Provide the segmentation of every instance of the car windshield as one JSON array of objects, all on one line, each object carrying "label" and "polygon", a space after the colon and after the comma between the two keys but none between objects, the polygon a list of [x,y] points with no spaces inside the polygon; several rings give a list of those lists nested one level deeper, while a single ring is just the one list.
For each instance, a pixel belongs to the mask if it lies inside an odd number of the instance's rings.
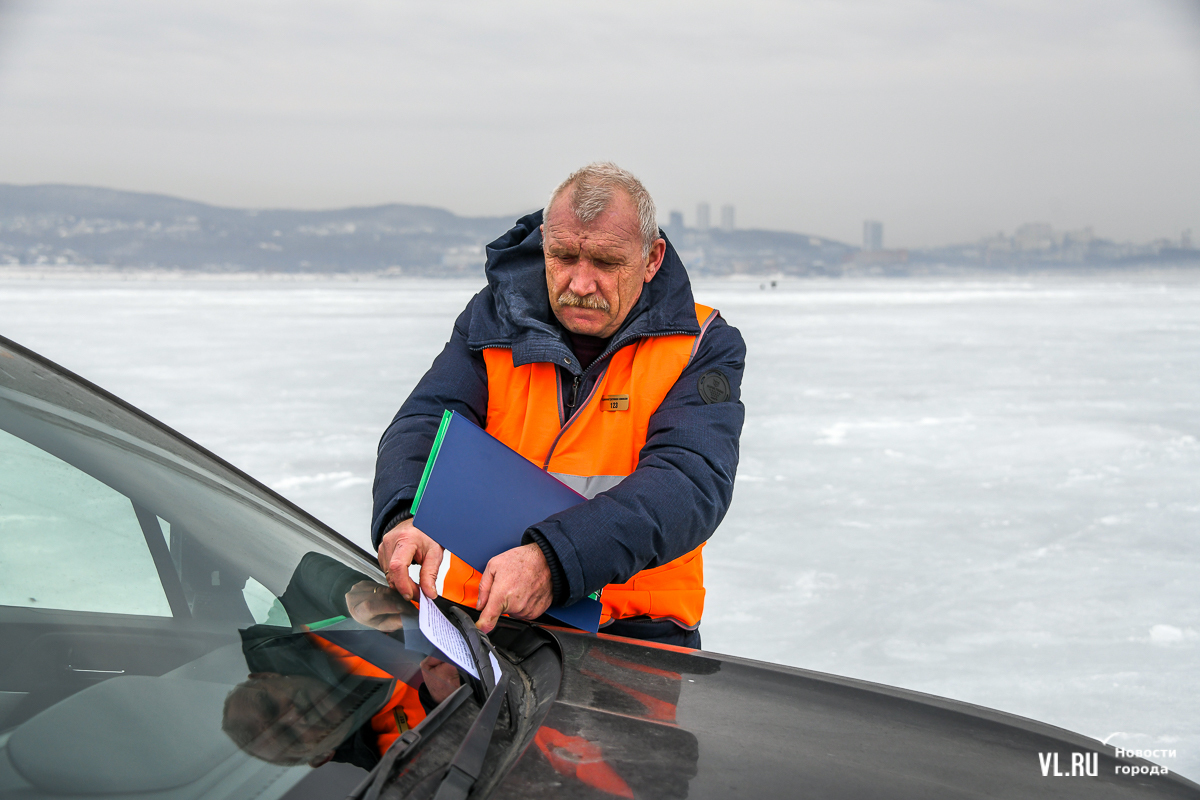
[{"label": "car windshield", "polygon": [[422,696],[422,661],[432,649],[417,631],[417,610],[382,582],[377,567],[357,549],[229,466],[104,393],[0,339],[0,622],[5,640],[0,671],[0,796],[130,795],[178,799],[208,796],[280,797],[325,762],[341,769],[340,797],[361,780],[393,743],[422,721],[438,701]]}]

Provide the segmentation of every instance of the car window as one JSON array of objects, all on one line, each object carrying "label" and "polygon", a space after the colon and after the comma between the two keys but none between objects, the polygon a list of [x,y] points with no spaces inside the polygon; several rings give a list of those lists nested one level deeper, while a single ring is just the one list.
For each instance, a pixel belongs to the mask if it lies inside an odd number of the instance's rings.
[{"label": "car window", "polygon": [[252,577],[249,577],[243,590],[243,595],[252,617],[256,623],[267,623],[287,626],[291,623],[286,611],[276,596],[268,589]]},{"label": "car window", "polygon": [[0,567],[5,575],[0,585],[1,605],[161,616],[172,614],[131,500],[86,473],[11,434],[0,430]]},{"label": "car window", "polygon": [[78,379],[0,340],[0,641],[0,788],[23,797],[258,797],[265,800],[281,797],[323,762],[356,768],[331,795],[345,796],[391,741],[425,717],[418,691],[422,653],[405,646],[404,628],[415,623],[416,609],[384,584],[374,560],[218,459]]}]

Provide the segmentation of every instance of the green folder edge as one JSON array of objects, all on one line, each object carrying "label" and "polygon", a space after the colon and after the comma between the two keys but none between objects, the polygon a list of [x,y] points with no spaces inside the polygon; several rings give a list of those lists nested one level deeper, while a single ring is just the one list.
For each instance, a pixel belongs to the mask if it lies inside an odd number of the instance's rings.
[{"label": "green folder edge", "polygon": [[442,417],[430,454],[426,464],[413,501],[409,513],[416,514],[426,486],[432,471],[447,429],[453,413],[449,410],[445,410]]}]

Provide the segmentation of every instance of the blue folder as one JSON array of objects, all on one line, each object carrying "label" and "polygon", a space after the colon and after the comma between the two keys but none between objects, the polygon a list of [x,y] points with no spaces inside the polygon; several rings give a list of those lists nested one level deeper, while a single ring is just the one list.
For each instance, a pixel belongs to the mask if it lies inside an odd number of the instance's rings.
[{"label": "blue folder", "polygon": [[[412,508],[415,526],[480,573],[492,557],[519,545],[528,527],[587,499],[456,412],[445,411]],[[598,601],[589,597],[568,606],[552,606],[547,613],[558,620],[587,631],[597,632],[602,608]]]}]

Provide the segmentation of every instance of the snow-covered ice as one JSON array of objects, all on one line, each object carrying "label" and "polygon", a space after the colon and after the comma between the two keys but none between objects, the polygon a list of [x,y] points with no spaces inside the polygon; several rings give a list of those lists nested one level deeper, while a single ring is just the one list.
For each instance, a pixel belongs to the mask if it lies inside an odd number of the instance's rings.
[{"label": "snow-covered ice", "polygon": [[[1009,280],[781,281],[774,291],[757,281],[697,281],[697,300],[717,306],[747,339],[749,353],[743,393],[747,416],[735,503],[705,552],[709,592],[703,632],[705,648],[918,689],[1037,718],[1133,749],[1170,747],[1178,754],[1164,766],[1200,777],[1200,290],[1200,276],[1176,273],[1104,280],[1074,277]],[[398,405],[443,345],[455,316],[479,284],[429,280],[116,278],[0,279],[0,331],[119,394],[273,486],[352,538],[365,543],[375,443]]]}]

